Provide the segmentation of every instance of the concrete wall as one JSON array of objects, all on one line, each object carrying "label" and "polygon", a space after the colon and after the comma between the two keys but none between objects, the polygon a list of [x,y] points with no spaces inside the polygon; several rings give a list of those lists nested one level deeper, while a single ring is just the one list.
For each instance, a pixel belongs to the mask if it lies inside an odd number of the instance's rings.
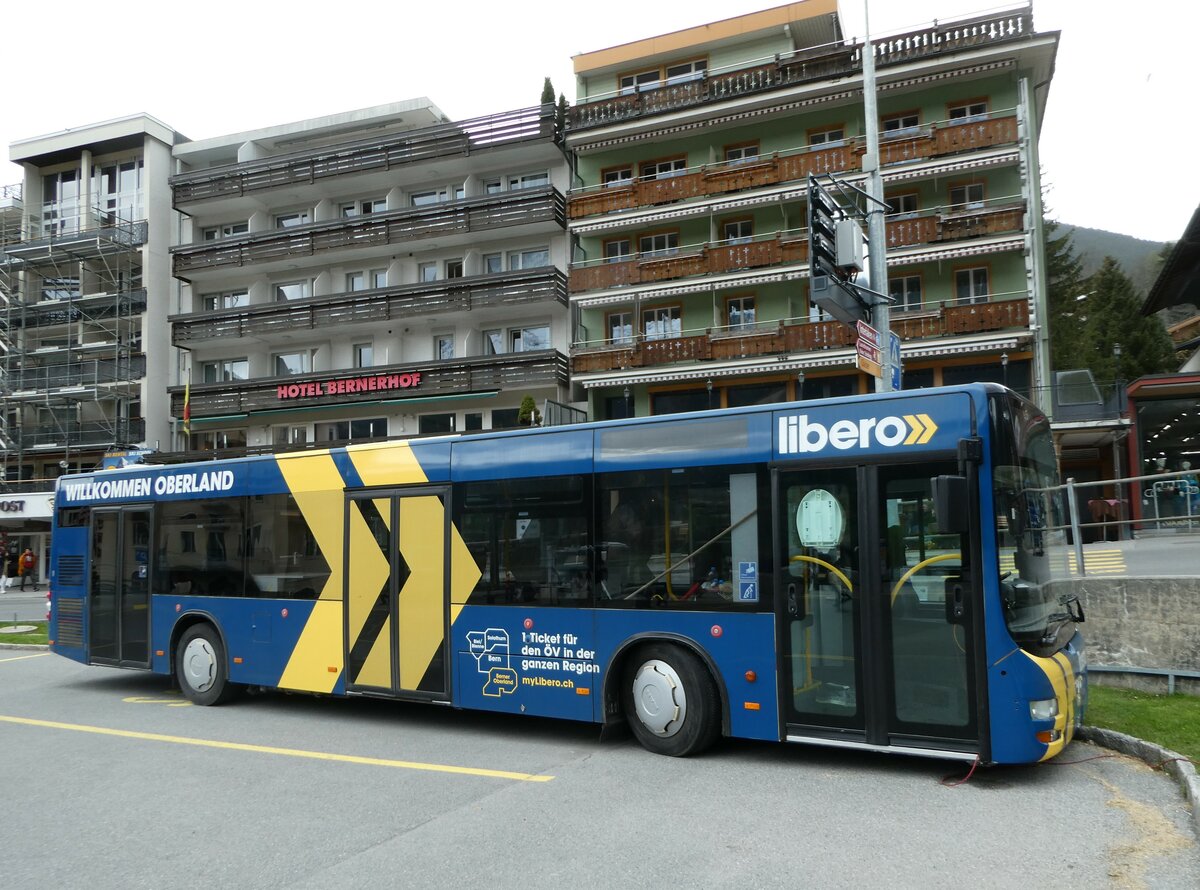
[{"label": "concrete wall", "polygon": [[[1088,663],[1094,665],[1200,671],[1200,578],[1167,577],[1163,578],[1085,578],[1063,583],[1063,593],[1068,587],[1079,595],[1086,617],[1082,630],[1086,638]],[[1167,680],[1144,675],[1094,673],[1090,681],[1161,692],[1166,690]],[[1200,680],[1177,679],[1176,690],[1200,694]]]}]

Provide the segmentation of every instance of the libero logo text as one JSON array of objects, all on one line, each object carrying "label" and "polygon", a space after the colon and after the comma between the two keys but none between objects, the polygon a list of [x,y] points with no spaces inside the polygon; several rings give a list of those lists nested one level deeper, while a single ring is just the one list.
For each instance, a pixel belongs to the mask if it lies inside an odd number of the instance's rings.
[{"label": "libero logo text", "polygon": [[843,451],[876,447],[890,448],[927,444],[939,428],[927,414],[915,414],[864,418],[857,420],[841,419],[828,424],[810,420],[807,415],[780,416],[778,420],[778,451],[782,454],[801,454],[821,452],[829,448]]}]

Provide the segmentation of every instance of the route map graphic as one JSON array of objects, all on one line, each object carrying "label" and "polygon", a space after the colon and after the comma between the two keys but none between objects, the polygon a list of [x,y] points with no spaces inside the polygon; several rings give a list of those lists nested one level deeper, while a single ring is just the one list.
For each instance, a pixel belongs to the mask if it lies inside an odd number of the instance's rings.
[{"label": "route map graphic", "polygon": [[478,671],[487,677],[482,690],[483,695],[497,698],[514,692],[517,686],[517,673],[512,667],[508,632],[503,629],[489,628],[482,631],[473,631],[466,633],[470,652],[476,660]]}]

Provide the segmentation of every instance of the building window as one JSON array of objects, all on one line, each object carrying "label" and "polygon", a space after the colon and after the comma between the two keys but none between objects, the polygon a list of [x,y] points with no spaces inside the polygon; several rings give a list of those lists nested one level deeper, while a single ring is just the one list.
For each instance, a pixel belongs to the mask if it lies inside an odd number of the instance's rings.
[{"label": "building window", "polygon": [[73,299],[81,296],[80,278],[76,277],[47,277],[42,279],[41,299],[57,301]]},{"label": "building window", "polygon": [[448,189],[441,189],[414,193],[410,196],[411,206],[418,207],[432,205],[438,203],[448,201]]},{"label": "building window", "polygon": [[755,295],[746,295],[729,298],[726,302],[726,324],[730,330],[739,330],[753,328],[756,318]]},{"label": "building window", "polygon": [[655,69],[622,76],[619,81],[621,94],[627,94],[633,92],[640,88],[652,88],[657,87],[661,78],[661,70]]},{"label": "building window", "polygon": [[698,59],[666,66],[665,71],[667,84],[671,85],[699,79],[704,76],[707,66],[707,59]]},{"label": "building window", "polygon": [[244,448],[246,444],[246,430],[215,430],[195,433],[189,435],[189,449],[200,451],[213,451],[231,448]]},{"label": "building window", "polygon": [[753,219],[741,219],[737,220],[727,221],[722,224],[722,239],[729,244],[749,243],[753,238]]},{"label": "building window", "polygon": [[438,264],[435,262],[418,263],[418,281],[422,283],[434,282],[438,280]]},{"label": "building window", "polygon": [[676,253],[679,246],[679,236],[677,231],[640,236],[639,241],[639,252],[644,257],[664,256]]},{"label": "building window", "polygon": [[757,142],[745,144],[729,146],[724,149],[724,159],[727,163],[734,164],[747,163],[758,159],[760,151],[759,144]]},{"label": "building window", "polygon": [[687,166],[686,157],[678,157],[676,158],[643,163],[640,167],[640,174],[642,179],[653,179],[664,178],[682,175],[686,172]]},{"label": "building window", "polygon": [[479,431],[483,429],[483,416],[482,412],[468,412],[464,414],[464,430],[468,432],[475,431]]},{"label": "building window", "polygon": [[284,353],[276,353],[271,357],[275,376],[284,376],[310,373],[313,369],[313,362],[315,350],[300,350]]},{"label": "building window", "polygon": [[892,213],[894,217],[915,215],[918,211],[918,197],[917,193],[905,193],[889,196],[886,199],[892,209]]},{"label": "building window", "polygon": [[216,311],[230,309],[242,308],[248,305],[248,293],[244,291],[231,291],[201,296],[204,311]]},{"label": "building window", "polygon": [[680,306],[673,306],[657,307],[643,310],[642,315],[643,334],[646,340],[653,340],[675,338],[681,336],[681,321]]},{"label": "building window", "polygon": [[956,270],[955,275],[956,303],[960,305],[973,303],[986,302],[989,292],[989,270],[985,267]]},{"label": "building window", "polygon": [[607,315],[607,322],[608,342],[615,345],[633,343],[633,312],[618,312]]},{"label": "building window", "polygon": [[308,430],[306,426],[277,426],[272,428],[272,440],[274,445],[278,447],[285,446],[294,446],[307,444],[308,438]]},{"label": "building window", "polygon": [[483,255],[482,260],[483,270],[485,274],[493,274],[503,272],[503,259],[502,254],[497,253]]},{"label": "building window", "polygon": [[360,343],[352,346],[353,361],[355,368],[369,368],[373,366],[373,347],[372,343]]},{"label": "building window", "polygon": [[510,271],[524,270],[544,267],[550,264],[548,247],[541,247],[527,250],[510,252],[508,256]]},{"label": "building window", "polygon": [[463,277],[464,271],[463,259],[450,259],[445,261],[444,265],[445,277],[449,279],[459,278]]},{"label": "building window", "polygon": [[275,287],[275,297],[276,301],[289,301],[307,298],[311,296],[311,281],[307,280],[287,282],[276,283]]},{"label": "building window", "polygon": [[375,213],[380,213],[386,211],[386,198],[372,198],[342,204],[340,209],[342,218],[350,218]]},{"label": "building window", "polygon": [[917,112],[906,112],[882,118],[881,123],[881,132],[885,137],[911,135],[917,131],[919,123],[919,116]]},{"label": "building window", "polygon": [[248,222],[236,222],[202,229],[202,236],[204,241],[214,241],[229,238],[248,233]]},{"label": "building window", "polygon": [[482,332],[483,346],[483,351],[485,355],[495,355],[503,353],[503,340],[502,331],[498,329],[486,330]]},{"label": "building window", "polygon": [[541,325],[514,329],[510,329],[509,336],[510,351],[514,353],[550,349],[550,329],[548,325]]},{"label": "building window", "polygon": [[840,126],[811,131],[808,133],[809,143],[810,146],[825,148],[843,144],[844,137],[844,128]]},{"label": "building window", "polygon": [[377,269],[369,271],[368,275],[372,288],[383,288],[387,287],[387,269]]},{"label": "building window", "polygon": [[510,176],[508,179],[508,186],[510,190],[518,190],[522,189],[543,187],[549,185],[549,177],[547,171],[541,171]]},{"label": "building window", "polygon": [[275,216],[275,228],[286,228],[307,225],[310,221],[310,213],[306,210],[298,211],[281,214]]},{"label": "building window", "polygon": [[960,123],[987,119],[988,115],[987,100],[973,100],[971,101],[948,106],[948,116],[950,120]]},{"label": "building window", "polygon": [[348,421],[338,421],[314,424],[314,441],[319,442],[377,439],[386,437],[388,426],[386,418],[373,418]]},{"label": "building window", "polygon": [[202,381],[208,383],[238,381],[247,380],[249,376],[249,364],[247,358],[236,358],[201,363]]},{"label": "building window", "polygon": [[922,288],[922,278],[918,275],[897,276],[889,279],[889,294],[893,301],[892,308],[899,311],[920,309],[923,303]]},{"label": "building window", "polygon": [[367,286],[366,281],[366,274],[362,272],[355,272],[351,273],[347,273],[345,277],[345,291],[350,292],[365,290]]},{"label": "building window", "polygon": [[443,414],[421,415],[418,420],[420,434],[445,434],[455,432],[455,416],[452,412]]},{"label": "building window", "polygon": [[618,239],[604,242],[603,249],[606,262],[611,263],[623,261],[630,257],[632,252],[631,241],[627,239]]},{"label": "building window", "polygon": [[628,166],[624,166],[603,171],[601,175],[602,183],[605,187],[613,187],[625,185],[629,185],[632,181],[633,176],[632,167]]},{"label": "building window", "polygon": [[520,426],[519,417],[519,408],[509,408],[505,409],[493,409],[491,413],[492,422],[491,427],[493,430],[514,428]]},{"label": "building window", "polygon": [[434,339],[434,358],[440,360],[449,360],[455,358],[455,339],[452,333],[444,335],[437,335]]},{"label": "building window", "polygon": [[497,194],[503,192],[503,183],[501,179],[492,179],[483,181],[483,194],[488,195]]},{"label": "building window", "polygon": [[982,182],[975,182],[952,187],[949,193],[950,203],[953,209],[978,209],[983,207],[985,190]]}]

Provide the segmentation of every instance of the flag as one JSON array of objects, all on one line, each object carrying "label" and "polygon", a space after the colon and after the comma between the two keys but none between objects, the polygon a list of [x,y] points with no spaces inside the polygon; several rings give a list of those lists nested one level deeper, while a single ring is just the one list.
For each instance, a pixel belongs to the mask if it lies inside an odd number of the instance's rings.
[{"label": "flag", "polygon": [[189,379],[185,384],[185,389],[182,418],[183,420],[183,431],[185,435],[190,436],[191,407],[190,406],[190,374]]}]

